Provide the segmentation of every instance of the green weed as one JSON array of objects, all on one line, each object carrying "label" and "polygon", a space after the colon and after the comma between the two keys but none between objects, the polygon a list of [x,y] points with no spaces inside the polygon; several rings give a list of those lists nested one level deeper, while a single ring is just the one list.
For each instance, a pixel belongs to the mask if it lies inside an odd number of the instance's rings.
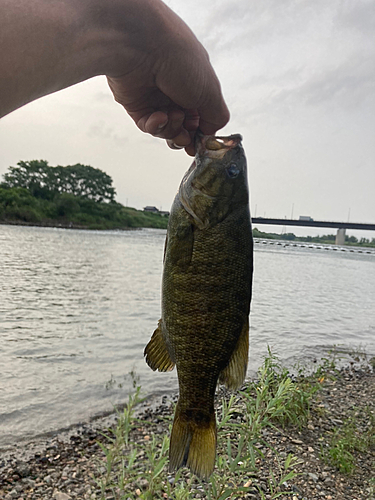
[{"label": "green weed", "polygon": [[[136,388],[123,412],[119,414],[117,426],[109,431],[100,445],[105,456],[104,467],[101,463],[102,474],[96,479],[101,495],[100,500],[111,498],[115,500],[147,500],[156,499],[191,500],[197,495],[208,500],[220,500],[241,498],[248,493],[257,494],[265,498],[263,490],[258,479],[258,465],[264,458],[264,448],[271,448],[264,438],[264,431],[268,427],[292,425],[302,428],[309,418],[310,401],[317,390],[319,385],[314,378],[308,380],[300,376],[294,377],[282,366],[277,357],[269,350],[263,364],[259,370],[258,381],[250,384],[243,390],[227,398],[223,398],[217,410],[218,419],[218,439],[216,467],[208,482],[198,480],[186,468],[182,468],[173,475],[168,475],[166,468],[168,457],[170,429],[163,435],[156,431],[154,424],[144,420],[138,421],[134,415],[135,406],[140,400],[140,387]],[[285,491],[285,484],[295,477],[296,458],[289,455],[269,466],[268,489],[269,498],[274,499],[290,493]],[[142,438],[132,439],[132,433],[137,431],[147,429],[148,439],[144,442]]]},{"label": "green weed", "polygon": [[321,455],[324,461],[334,466],[341,472],[345,474],[352,474],[355,469],[356,463],[355,452],[365,452],[370,448],[375,445],[375,416],[369,408],[363,409],[355,409],[351,417],[346,420],[342,426],[335,429],[330,439],[327,447],[321,447]]}]

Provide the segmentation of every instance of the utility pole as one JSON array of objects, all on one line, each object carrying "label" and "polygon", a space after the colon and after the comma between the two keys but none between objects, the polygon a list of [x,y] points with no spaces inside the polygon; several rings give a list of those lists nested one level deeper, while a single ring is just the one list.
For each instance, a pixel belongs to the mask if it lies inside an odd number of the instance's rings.
[{"label": "utility pole", "polygon": [[294,202],[292,205],[291,216],[291,221],[293,218],[294,206]]}]

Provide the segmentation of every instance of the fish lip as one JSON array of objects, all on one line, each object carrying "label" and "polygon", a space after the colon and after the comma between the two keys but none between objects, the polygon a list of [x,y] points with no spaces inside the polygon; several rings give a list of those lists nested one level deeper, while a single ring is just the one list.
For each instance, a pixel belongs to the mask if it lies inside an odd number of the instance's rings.
[{"label": "fish lip", "polygon": [[[216,158],[220,159],[224,157],[227,152],[237,147],[242,147],[241,143],[243,138],[240,134],[233,134],[229,136],[225,136],[205,135],[198,129],[195,136],[195,141],[194,141],[196,153],[196,158],[197,160],[202,157]],[[221,143],[221,147],[214,149],[209,148],[210,142],[215,144]]]}]

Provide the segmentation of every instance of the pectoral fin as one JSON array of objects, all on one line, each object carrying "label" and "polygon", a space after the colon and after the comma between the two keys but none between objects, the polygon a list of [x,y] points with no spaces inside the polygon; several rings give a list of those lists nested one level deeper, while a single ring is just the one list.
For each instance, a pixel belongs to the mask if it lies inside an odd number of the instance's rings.
[{"label": "pectoral fin", "polygon": [[144,351],[144,355],[147,363],[152,370],[157,370],[161,372],[169,371],[173,370],[175,364],[171,358],[166,344],[162,334],[162,322],[163,321],[159,320],[158,327],[154,332],[149,343],[147,345]]},{"label": "pectoral fin", "polygon": [[224,384],[229,389],[234,390],[240,387],[245,378],[248,364],[249,340],[249,321],[247,320],[244,325],[234,351],[227,366],[220,374],[219,379],[219,383]]}]

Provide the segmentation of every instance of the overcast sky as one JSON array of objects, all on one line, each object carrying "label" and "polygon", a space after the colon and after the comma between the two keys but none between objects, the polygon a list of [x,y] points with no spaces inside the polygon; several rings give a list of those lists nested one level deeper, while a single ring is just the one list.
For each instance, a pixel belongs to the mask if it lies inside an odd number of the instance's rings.
[{"label": "overcast sky", "polygon": [[[375,0],[225,0],[206,2],[195,0],[166,0],[167,4],[185,20],[208,50],[231,112],[231,120],[221,134],[242,133],[247,154],[252,215],[276,217],[308,215],[318,220],[349,220],[355,222],[375,222]],[[119,105],[115,103],[103,76],[91,80],[31,103],[0,120],[0,175],[21,160],[46,159],[52,166],[81,163],[102,169],[112,177],[119,202],[138,208],[149,204],[169,210],[181,178],[192,161],[184,152],[169,150],[162,141],[141,133]],[[297,234],[313,234],[312,229],[288,228]],[[357,236],[375,237],[375,232],[353,233]],[[323,234],[335,230],[319,230]]]}]

